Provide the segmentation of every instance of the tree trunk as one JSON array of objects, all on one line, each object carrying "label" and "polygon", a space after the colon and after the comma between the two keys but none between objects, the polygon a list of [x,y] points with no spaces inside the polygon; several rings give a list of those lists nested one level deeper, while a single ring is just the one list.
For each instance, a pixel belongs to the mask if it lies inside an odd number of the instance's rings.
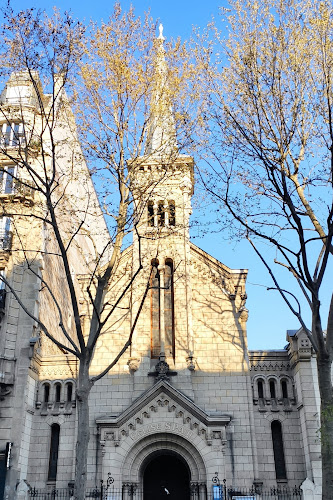
[{"label": "tree trunk", "polygon": [[88,446],[90,437],[89,426],[89,404],[88,400],[90,392],[92,386],[89,380],[89,364],[88,357],[86,354],[86,357],[81,359],[78,378],[77,395],[78,430],[77,434],[76,451],[75,491],[74,496],[75,500],[84,500],[86,487],[87,475],[87,462]]},{"label": "tree trunk", "polygon": [[328,356],[322,358],[319,352],[317,355],[317,360],[319,387],[321,399],[321,443],[322,465],[322,498],[326,500],[333,500],[333,425],[333,400],[331,374],[331,368],[332,362]]}]

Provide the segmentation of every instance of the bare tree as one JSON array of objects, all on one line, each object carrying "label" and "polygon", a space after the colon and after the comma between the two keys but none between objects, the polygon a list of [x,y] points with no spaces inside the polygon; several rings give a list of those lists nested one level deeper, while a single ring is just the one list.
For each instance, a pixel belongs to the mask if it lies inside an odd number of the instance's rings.
[{"label": "bare tree", "polygon": [[[81,24],[72,20],[69,14],[61,15],[56,11],[52,17],[33,9],[16,14],[9,6],[4,12],[4,23],[2,28],[0,61],[3,81],[9,78],[3,91],[0,104],[2,128],[0,152],[2,179],[24,203],[1,203],[2,221],[10,221],[13,232],[12,251],[18,266],[20,262],[39,280],[42,297],[39,313],[29,308],[6,276],[1,277],[25,312],[36,322],[44,337],[79,360],[76,397],[78,420],[76,459],[75,498],[84,499],[87,475],[87,455],[89,439],[89,395],[94,383],[108,373],[132,343],[132,336],[148,290],[149,280],[123,346],[101,371],[93,376],[89,373],[98,340],[112,320],[112,316],[142,269],[140,251],[134,272],[127,276],[127,283],[116,293],[112,305],[105,296],[117,280],[123,240],[132,225],[136,228],[155,181],[147,184],[142,193],[138,193],[135,178],[142,157],[158,153],[169,163],[179,154],[174,135],[162,132],[160,117],[168,107],[168,117],[177,128],[179,145],[182,134],[189,126],[188,115],[182,111],[188,98],[186,91],[186,51],[178,41],[168,50],[169,68],[166,64],[162,30],[156,41],[155,25],[147,15],[143,21],[134,16],[133,9],[124,14],[117,3],[108,22],[87,32]],[[108,219],[108,233],[83,155],[94,161],[91,174],[99,174],[98,188],[102,195],[102,208]],[[89,310],[88,325],[82,326],[79,284],[73,273],[73,267],[81,275]],[[174,118],[169,110],[176,101],[179,111]],[[70,327],[65,320],[69,313],[74,319]],[[37,240],[30,235],[43,234],[43,239]],[[84,155],[79,144],[79,138],[84,141]],[[77,112],[77,128],[71,106]],[[152,145],[157,134],[160,139]],[[184,133],[183,137],[186,141],[189,133]],[[108,188],[103,191],[103,181]],[[59,288],[59,281],[66,284]]]},{"label": "bare tree", "polygon": [[[333,403],[332,378],[333,344],[333,298],[328,312],[326,329],[323,325],[321,298],[323,281],[328,278],[329,263],[332,258],[333,216],[333,96],[332,92],[333,72],[333,12],[331,2],[311,0],[302,2],[295,0],[250,2],[246,0],[231,1],[231,10],[222,13],[228,25],[229,35],[225,41],[215,24],[204,36],[197,51],[198,63],[202,70],[202,82],[206,109],[204,116],[208,139],[207,145],[208,175],[202,177],[206,187],[217,202],[227,208],[227,213],[223,212],[225,226],[233,227],[237,235],[248,239],[272,278],[274,285],[307,334],[316,354],[321,402],[321,434],[323,485],[323,499],[333,499],[332,477],[333,463]],[[299,287],[299,293],[294,294],[284,286],[282,269],[288,271]],[[307,326],[304,310],[299,305],[304,297],[313,321]],[[275,248],[276,258],[272,262],[262,243]]]}]

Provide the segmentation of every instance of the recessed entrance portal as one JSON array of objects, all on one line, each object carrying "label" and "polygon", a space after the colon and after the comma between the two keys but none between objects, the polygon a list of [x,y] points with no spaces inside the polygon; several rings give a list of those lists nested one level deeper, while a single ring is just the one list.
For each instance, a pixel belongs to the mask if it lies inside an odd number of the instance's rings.
[{"label": "recessed entrance portal", "polygon": [[185,462],[178,454],[165,450],[160,451],[152,454],[144,470],[143,475],[144,500],[155,500],[165,498],[172,500],[190,500],[190,475],[189,470]]}]

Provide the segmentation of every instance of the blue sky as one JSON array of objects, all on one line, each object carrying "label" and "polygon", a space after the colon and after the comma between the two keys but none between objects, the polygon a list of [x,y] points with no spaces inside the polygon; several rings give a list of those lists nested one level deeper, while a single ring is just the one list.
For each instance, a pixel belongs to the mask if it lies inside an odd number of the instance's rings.
[{"label": "blue sky", "polygon": [[[248,323],[248,337],[249,347],[253,349],[282,348],[286,345],[285,337],[287,329],[298,328],[298,323],[296,319],[289,311],[276,291],[267,291],[267,287],[272,286],[271,280],[251,248],[246,242],[237,243],[226,239],[226,235],[210,233],[209,228],[202,237],[202,230],[192,229],[193,242],[231,268],[249,268],[247,292],[248,296],[247,307],[250,313]],[[133,3],[136,14],[140,15],[149,10],[153,18],[161,21],[164,26],[164,36],[167,38],[180,36],[183,40],[189,37],[193,26],[204,28],[211,19],[219,16],[219,6],[227,7],[227,0],[204,0],[206,1],[174,0],[163,1],[157,0],[124,0],[120,3],[125,10]],[[15,9],[24,9],[30,7],[36,7],[50,11],[55,4],[60,10],[71,10],[73,17],[87,21],[91,19],[97,22],[101,19],[107,19],[113,9],[113,3],[102,0],[52,0],[12,0],[12,4]],[[207,219],[206,214],[211,212],[210,206],[206,206],[198,212],[199,218],[204,224]],[[272,251],[267,247],[266,252]],[[0,4],[6,0],[0,0]],[[329,299],[327,295],[327,304]]]},{"label": "blue sky", "polygon": [[[195,1],[183,0],[131,0],[122,0],[120,3],[124,9],[128,9],[131,4],[134,5],[137,15],[141,15],[149,10],[153,18],[161,21],[165,27],[165,36],[179,37],[186,38],[191,34],[192,26],[204,27],[211,19],[212,15],[217,16],[219,11],[219,6],[227,4],[226,0],[222,0],[218,2],[215,0]],[[92,19],[96,21],[107,18],[112,13],[114,1],[98,0],[90,1],[84,0],[12,0],[12,4],[15,9],[24,9],[30,7],[36,7],[48,10],[54,5],[63,10],[71,10],[74,17],[87,20]],[[5,4],[5,0],[0,0],[0,6],[2,2]]]}]

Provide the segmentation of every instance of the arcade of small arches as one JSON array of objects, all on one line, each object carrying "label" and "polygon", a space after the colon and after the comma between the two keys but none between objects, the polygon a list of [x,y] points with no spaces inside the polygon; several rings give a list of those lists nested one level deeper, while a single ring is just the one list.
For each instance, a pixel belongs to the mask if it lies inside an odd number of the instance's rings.
[{"label": "arcade of small arches", "polygon": [[274,376],[271,375],[267,376],[259,375],[254,378],[252,383],[253,393],[253,400],[255,405],[259,405],[259,410],[267,407],[267,405],[271,407],[272,411],[278,411],[278,404],[288,408],[296,403],[294,384],[288,375]]},{"label": "arcade of small arches", "polygon": [[176,213],[175,204],[174,200],[162,200],[156,201],[149,201],[147,207],[147,221],[148,227],[172,227],[176,225]]},{"label": "arcade of small arches", "polygon": [[43,381],[38,390],[38,396],[36,404],[36,408],[41,410],[41,415],[47,415],[52,409],[52,414],[55,415],[59,413],[64,413],[68,414],[72,413],[72,408],[75,408],[76,403],[75,396],[75,383],[73,379],[69,379],[65,380]]}]

